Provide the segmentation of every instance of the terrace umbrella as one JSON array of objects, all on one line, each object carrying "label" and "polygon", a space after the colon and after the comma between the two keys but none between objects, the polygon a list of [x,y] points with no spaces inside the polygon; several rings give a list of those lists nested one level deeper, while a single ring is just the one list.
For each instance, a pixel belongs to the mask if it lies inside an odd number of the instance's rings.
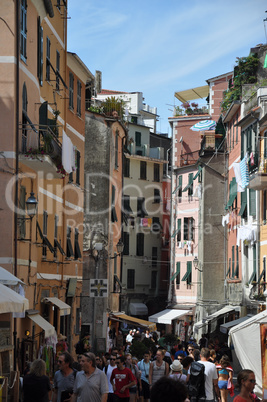
[{"label": "terrace umbrella", "polygon": [[189,128],[193,131],[205,131],[214,130],[216,126],[216,122],[213,120],[204,120],[197,123],[191,127]]}]

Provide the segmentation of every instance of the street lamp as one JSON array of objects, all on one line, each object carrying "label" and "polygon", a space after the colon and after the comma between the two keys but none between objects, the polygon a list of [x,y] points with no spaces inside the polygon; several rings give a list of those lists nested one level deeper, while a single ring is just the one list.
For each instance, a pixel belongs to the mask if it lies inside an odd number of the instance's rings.
[{"label": "street lamp", "polygon": [[35,197],[34,194],[34,192],[31,192],[29,197],[26,202],[27,213],[31,220],[34,216],[35,216],[37,212],[37,208],[38,202]]},{"label": "street lamp", "polygon": [[199,264],[201,267],[201,264],[196,256],[195,257],[193,261],[194,268],[201,272],[203,272],[203,270],[199,268]]},{"label": "street lamp", "polygon": [[117,251],[113,257],[109,257],[110,259],[114,259],[121,255],[123,252],[124,248],[124,244],[121,239],[121,237],[116,245]]}]

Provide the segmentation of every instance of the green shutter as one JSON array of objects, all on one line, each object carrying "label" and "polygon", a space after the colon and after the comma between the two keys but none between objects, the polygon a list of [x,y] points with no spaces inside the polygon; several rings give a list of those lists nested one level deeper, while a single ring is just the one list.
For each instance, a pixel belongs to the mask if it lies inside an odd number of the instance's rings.
[{"label": "green shutter", "polygon": [[174,281],[175,278],[179,275],[180,271],[180,262],[177,262],[176,265],[176,271],[174,275],[172,276],[170,280],[171,282]]},{"label": "green shutter", "polygon": [[243,217],[245,210],[247,206],[247,190],[246,188],[244,192],[241,192],[241,205],[239,213],[239,216]]},{"label": "green shutter", "polygon": [[249,189],[249,215],[254,216],[255,218],[256,214],[256,191],[252,189]]}]

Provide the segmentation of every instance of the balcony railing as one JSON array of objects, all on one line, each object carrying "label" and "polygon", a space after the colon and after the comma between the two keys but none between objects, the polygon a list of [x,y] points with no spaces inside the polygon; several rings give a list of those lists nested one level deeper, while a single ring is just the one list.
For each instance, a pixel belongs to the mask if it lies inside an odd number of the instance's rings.
[{"label": "balcony railing", "polygon": [[58,138],[58,127],[46,126],[43,125],[39,127],[32,124],[23,124],[21,128],[21,138],[19,151],[20,155],[20,160],[22,163],[35,170],[41,170],[47,173],[54,173],[62,169],[62,145]]},{"label": "balcony railing", "polygon": [[223,150],[222,144],[224,139],[224,138],[222,134],[216,134],[212,133],[214,134],[205,134],[201,142],[201,145],[199,155],[201,156],[208,153],[213,152],[220,149],[222,152]]},{"label": "balcony railing", "polygon": [[248,153],[249,155],[249,160],[248,165],[249,173],[250,177],[249,188],[256,190],[261,190],[267,187],[267,152],[251,152],[253,153]]}]

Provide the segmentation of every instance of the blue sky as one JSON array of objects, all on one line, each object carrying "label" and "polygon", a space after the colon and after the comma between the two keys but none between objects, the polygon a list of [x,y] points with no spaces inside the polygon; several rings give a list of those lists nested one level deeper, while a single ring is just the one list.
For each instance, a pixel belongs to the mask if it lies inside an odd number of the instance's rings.
[{"label": "blue sky", "polygon": [[175,91],[207,84],[205,80],[233,70],[236,58],[248,55],[250,48],[258,44],[267,42],[265,34],[263,19],[267,18],[267,4],[265,0],[152,0],[137,0],[130,2],[123,0],[68,0],[68,11],[70,18],[68,22],[68,50],[77,53],[93,74],[98,70],[102,70],[102,88],[130,92],[138,91],[143,92],[145,103],[158,108],[159,119],[157,130],[163,132],[170,132],[168,117],[172,116],[172,106],[181,104],[174,96]]}]

